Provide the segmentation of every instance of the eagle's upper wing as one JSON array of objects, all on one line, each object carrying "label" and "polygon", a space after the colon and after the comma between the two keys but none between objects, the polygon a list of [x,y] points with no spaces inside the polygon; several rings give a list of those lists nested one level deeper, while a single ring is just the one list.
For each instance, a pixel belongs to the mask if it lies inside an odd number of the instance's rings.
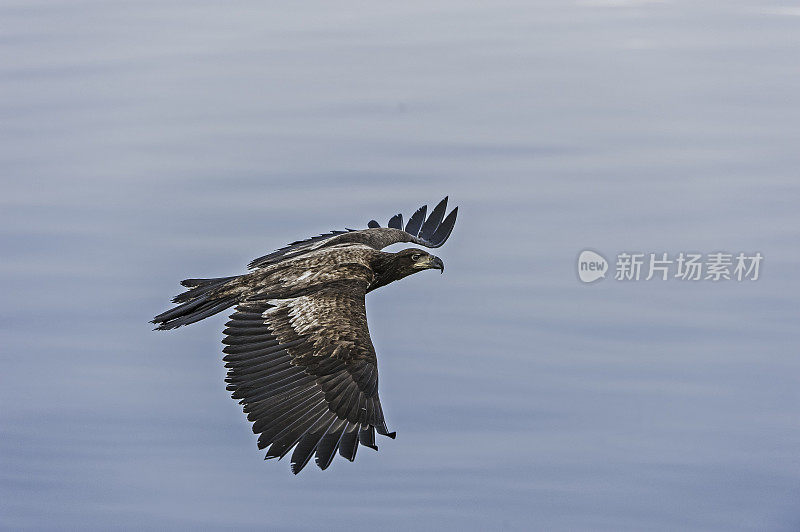
[{"label": "eagle's upper wing", "polygon": [[392,244],[403,242],[409,242],[431,248],[435,248],[444,244],[451,234],[456,220],[458,208],[453,209],[445,218],[448,198],[446,196],[433,210],[426,219],[427,208],[426,204],[415,211],[403,228],[403,214],[397,214],[390,219],[387,228],[383,228],[374,220],[369,222],[367,230],[339,230],[294,242],[271,253],[255,259],[248,264],[249,269],[258,268],[326,246],[347,243],[361,243],[377,249],[382,249]]},{"label": "eagle's upper wing", "polygon": [[378,395],[377,359],[369,334],[366,317],[365,296],[368,280],[352,278],[323,285],[318,290],[291,298],[246,302],[238,305],[225,330],[224,347],[228,387],[234,399],[239,399],[255,433],[260,434],[258,442],[260,450],[269,446],[266,458],[283,457],[294,447],[291,462],[292,471],[297,474],[316,452],[316,464],[323,469],[327,468],[336,452],[353,461],[359,443],[375,448],[375,431],[393,437],[387,430]]}]

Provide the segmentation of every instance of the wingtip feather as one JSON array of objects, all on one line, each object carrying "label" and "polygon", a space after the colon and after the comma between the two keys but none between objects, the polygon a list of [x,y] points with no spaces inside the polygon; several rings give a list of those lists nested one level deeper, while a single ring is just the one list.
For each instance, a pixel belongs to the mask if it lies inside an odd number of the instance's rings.
[{"label": "wingtip feather", "polygon": [[419,233],[419,238],[428,241],[440,225],[444,216],[447,207],[448,197],[446,197],[439,202],[425,221],[422,226]]}]

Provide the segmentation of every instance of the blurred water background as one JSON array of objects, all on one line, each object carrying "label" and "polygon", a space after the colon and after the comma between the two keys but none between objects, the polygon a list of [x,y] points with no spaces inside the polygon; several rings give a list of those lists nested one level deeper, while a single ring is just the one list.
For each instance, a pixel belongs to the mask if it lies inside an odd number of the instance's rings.
[{"label": "blurred water background", "polygon": [[[284,530],[800,530],[800,334],[798,327],[800,204],[800,7],[787,1],[653,2],[622,0],[507,2],[280,2],[3,0],[0,4],[0,250],[0,363],[0,526],[9,529],[107,529],[222,528]],[[169,333],[154,333],[146,321],[166,307],[182,278],[236,274],[252,258],[297,238],[404,213],[448,195],[460,209],[459,223],[440,255],[448,266],[444,276],[424,272],[368,296],[369,319],[380,362],[382,402],[396,441],[380,439],[378,453],[362,448],[353,465],[339,458],[323,473],[311,465],[296,479],[285,462],[263,462],[244,416],[225,391],[220,342],[224,315]],[[575,258],[586,246],[601,252],[760,251],[765,259],[757,282],[604,281],[584,286],[576,278]]]}]

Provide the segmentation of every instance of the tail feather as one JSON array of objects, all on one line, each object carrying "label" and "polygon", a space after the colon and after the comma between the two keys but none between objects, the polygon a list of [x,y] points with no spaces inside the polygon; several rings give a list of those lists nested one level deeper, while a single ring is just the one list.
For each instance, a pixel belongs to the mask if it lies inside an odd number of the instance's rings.
[{"label": "tail feather", "polygon": [[227,281],[235,278],[237,276],[229,276],[231,277],[213,278],[206,278],[186,279],[180,282],[181,285],[185,287],[200,287],[212,285],[219,285]]},{"label": "tail feather", "polygon": [[237,277],[235,275],[230,277],[204,279],[188,279],[181,281],[181,285],[190,289],[174,297],[172,301],[175,303],[181,303],[195,300],[214,290],[221,288],[227,282]]},{"label": "tail feather", "polygon": [[156,330],[167,330],[194,323],[224,310],[236,304],[238,300],[238,295],[228,295],[219,293],[226,283],[236,277],[226,277],[210,279],[186,279],[180,283],[190,289],[172,299],[174,303],[181,304],[154,317],[151,323],[156,324]]}]

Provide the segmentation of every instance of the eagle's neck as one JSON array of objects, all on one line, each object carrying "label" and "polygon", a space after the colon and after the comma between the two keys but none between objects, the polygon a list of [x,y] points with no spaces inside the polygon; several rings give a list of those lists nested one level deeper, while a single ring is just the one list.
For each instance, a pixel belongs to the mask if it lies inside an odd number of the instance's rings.
[{"label": "eagle's neck", "polygon": [[401,267],[401,264],[396,259],[395,254],[382,252],[371,261],[371,268],[374,273],[374,279],[366,291],[369,292],[403,278],[413,273],[413,270],[409,271]]}]

